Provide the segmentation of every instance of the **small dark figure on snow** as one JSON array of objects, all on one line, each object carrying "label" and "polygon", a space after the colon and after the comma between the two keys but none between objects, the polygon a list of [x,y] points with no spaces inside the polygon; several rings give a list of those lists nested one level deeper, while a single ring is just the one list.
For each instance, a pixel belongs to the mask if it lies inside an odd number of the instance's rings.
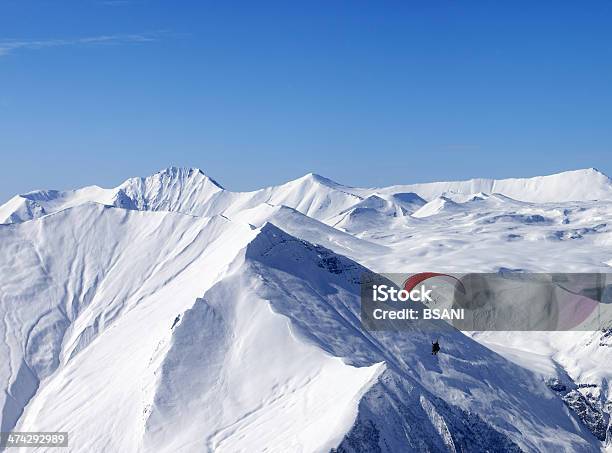
[{"label": "small dark figure on snow", "polygon": [[432,342],[432,355],[437,355],[437,354],[440,350],[439,341],[437,340],[434,342]]}]

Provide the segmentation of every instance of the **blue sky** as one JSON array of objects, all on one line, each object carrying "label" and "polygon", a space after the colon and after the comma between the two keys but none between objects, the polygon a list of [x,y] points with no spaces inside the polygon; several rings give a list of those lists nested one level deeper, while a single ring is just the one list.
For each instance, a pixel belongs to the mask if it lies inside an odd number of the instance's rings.
[{"label": "blue sky", "polygon": [[369,186],[405,182],[483,177],[526,176],[594,166],[611,175],[612,169],[612,1],[381,1],[235,2],[120,0],[39,1],[0,0],[0,199],[35,188],[68,188],[91,184],[113,187],[129,176],[146,175],[170,165],[199,167],[230,189],[245,190],[290,180],[312,170],[346,184]]}]

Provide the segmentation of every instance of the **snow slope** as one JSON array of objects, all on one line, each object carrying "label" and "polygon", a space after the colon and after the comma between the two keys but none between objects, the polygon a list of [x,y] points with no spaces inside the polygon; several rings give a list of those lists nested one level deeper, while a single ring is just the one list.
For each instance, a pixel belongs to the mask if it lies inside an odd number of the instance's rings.
[{"label": "snow slope", "polygon": [[[181,312],[217,278],[228,258],[251,234],[249,228],[235,226],[223,218],[197,218],[171,213],[160,214],[123,210],[88,204],[59,212],[37,221],[0,227],[0,242],[2,246],[0,299],[3,322],[0,326],[0,334],[4,339],[2,356],[6,358],[0,370],[0,381],[4,390],[0,395],[3,431],[11,430],[23,408],[39,389],[41,382],[78,357],[83,350],[121,319],[123,315],[150,303],[160,311],[159,317],[152,311],[146,314],[153,318],[146,329],[153,331],[157,322],[165,326],[170,318]],[[164,293],[186,296],[177,298],[178,305],[162,304]]]},{"label": "snow slope", "polygon": [[[444,325],[419,325],[411,332],[363,332],[359,322],[359,277],[367,268],[377,272],[465,271],[610,271],[612,205],[609,178],[591,169],[538,178],[424,184],[377,189],[350,188],[313,174],[282,185],[244,193],[228,191],[198,170],[170,168],[149,177],[131,179],[114,189],[87,188],[64,192],[40,191],[16,197],[0,208],[0,310],[0,334],[5,340],[0,346],[0,409],[2,430],[69,430],[71,451],[345,451],[474,451],[484,448],[495,451],[599,451],[612,443],[610,381],[612,377],[612,336],[605,332],[460,333]],[[435,360],[429,355],[432,327],[440,332],[443,351]]]},{"label": "snow slope", "polygon": [[[4,241],[18,246],[30,227],[42,232],[33,245],[39,256],[28,268],[47,272],[49,287],[37,277],[33,285],[44,301],[56,287],[69,288],[61,304],[24,329],[5,332],[14,362],[33,375],[11,374],[10,393],[15,397],[31,397],[15,428],[24,431],[64,430],[73,433],[71,444],[74,451],[326,451],[343,443],[365,447],[373,441],[359,437],[360,423],[367,423],[393,451],[436,449],[451,441],[459,449],[488,442],[500,451],[568,447],[575,451],[593,451],[597,441],[583,428],[575,424],[569,411],[545,386],[526,371],[444,325],[443,341],[457,349],[437,362],[428,355],[429,331],[370,335],[359,329],[359,277],[364,269],[348,259],[294,238],[268,223],[257,231],[218,217],[204,220],[168,213],[160,226],[151,222],[151,215],[88,205],[14,227]],[[79,251],[92,247],[87,241],[118,227],[124,234],[121,241],[82,257]],[[129,233],[135,223],[145,223],[156,232],[140,242]],[[410,441],[387,420],[395,418],[412,423]],[[69,296],[74,285],[83,285],[91,300],[83,302]],[[60,255],[53,247],[62,244],[72,266],[49,257]],[[19,392],[32,378],[41,382],[29,395]],[[379,400],[401,400],[401,406],[392,411]],[[68,246],[65,236],[75,235],[79,239]],[[122,262],[125,256],[139,256],[141,260]],[[126,283],[128,274],[145,276]],[[532,414],[514,421],[511,414]],[[482,362],[490,367],[465,367]],[[374,401],[363,396],[381,393]],[[25,354],[19,357],[20,345],[25,345]],[[178,237],[184,245],[171,246]],[[46,237],[47,226],[55,233]],[[235,245],[230,252],[227,240]]]}]

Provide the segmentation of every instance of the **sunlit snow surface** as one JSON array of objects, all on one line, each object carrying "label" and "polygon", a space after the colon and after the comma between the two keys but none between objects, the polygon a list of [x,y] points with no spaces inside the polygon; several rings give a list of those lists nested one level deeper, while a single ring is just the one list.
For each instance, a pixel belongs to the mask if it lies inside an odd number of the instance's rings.
[{"label": "sunlit snow surface", "polygon": [[[506,332],[464,334],[440,325],[442,352],[435,360],[430,354],[431,330],[416,322],[414,332],[363,332],[359,319],[359,277],[366,268],[378,272],[457,272],[490,271],[607,272],[612,264],[612,183],[593,168],[539,178],[422,184],[373,189],[348,188],[315,174],[282,185],[245,193],[230,192],[197,169],[170,168],[147,178],[134,178],[114,189],[91,187],[68,192],[39,191],[15,197],[0,208],[0,336],[1,431],[69,431],[70,451],[247,451],[446,451],[601,451],[607,441],[596,438],[597,426],[609,429],[612,336],[597,332],[546,333]],[[567,406],[550,384],[563,385],[600,410],[602,419],[592,427]]]}]

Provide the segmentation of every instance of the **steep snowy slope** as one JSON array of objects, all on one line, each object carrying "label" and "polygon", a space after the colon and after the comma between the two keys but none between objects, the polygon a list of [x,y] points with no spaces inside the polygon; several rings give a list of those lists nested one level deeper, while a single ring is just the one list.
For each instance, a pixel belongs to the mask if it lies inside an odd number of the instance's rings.
[{"label": "steep snowy slope", "polygon": [[[23,408],[39,390],[39,385],[71,361],[128,313],[138,312],[147,322],[139,327],[131,326],[133,337],[129,344],[136,344],[138,339],[156,342],[155,334],[166,331],[175,316],[185,310],[221,273],[238,248],[252,237],[251,229],[229,222],[221,217],[201,219],[174,213],[152,213],[129,211],[90,204],[65,210],[36,221],[15,225],[0,225],[0,273],[2,277],[0,284],[0,334],[4,341],[1,346],[3,360],[0,368],[2,431],[8,431],[13,427]],[[116,413],[115,402],[109,400],[104,402],[109,413]],[[130,372],[130,368],[113,368],[115,373]],[[152,306],[151,310],[142,313],[142,306]],[[117,345],[108,352],[117,352],[122,347]],[[145,357],[136,355],[130,358],[135,361]],[[121,390],[129,393],[129,388],[120,386]]]},{"label": "steep snowy slope", "polygon": [[[393,451],[422,451],[424,447],[434,450],[441,447],[445,437],[441,431],[433,439],[430,424],[451,436],[458,452],[486,444],[483,438],[496,439],[488,445],[499,451],[513,450],[513,442],[528,450],[546,450],[561,446],[586,451],[596,450],[591,436],[567,417],[567,412],[544,386],[522,369],[515,366],[442,323],[434,327],[416,323],[413,332],[363,332],[359,320],[358,281],[363,269],[354,262],[325,250],[296,240],[273,227],[261,230],[266,235],[250,244],[247,253],[264,282],[258,293],[271,303],[273,310],[290,318],[299,334],[333,355],[342,357],[351,364],[362,366],[383,361],[387,367],[382,379],[369,390],[374,395],[360,406],[361,419],[346,439],[345,448],[360,439],[361,422],[379,434],[361,438],[362,445],[352,451],[361,451],[386,445]],[[437,332],[450,349],[440,361],[432,360],[429,351],[432,331]],[[462,409],[487,418],[487,423],[475,417],[471,420]],[[314,277],[319,284],[302,285]],[[420,401],[421,408],[413,407],[415,400]],[[322,270],[326,278],[315,278]],[[499,436],[488,423],[504,435]],[[504,401],[503,407],[498,406],[497,401]],[[436,412],[440,418],[436,427]]]},{"label": "steep snowy slope", "polygon": [[[243,247],[209,291],[198,270],[203,263],[225,261],[211,258],[191,264],[164,259],[168,274],[175,275],[174,263],[181,270],[172,281],[153,275],[150,280],[167,282],[127,298],[128,306],[104,321],[104,327],[74,355],[72,351],[77,328],[63,342],[60,364],[41,384],[17,425],[17,430],[69,430],[74,451],[325,451],[338,446],[345,452],[381,448],[391,451],[473,450],[485,445],[497,451],[570,449],[574,451],[598,451],[596,439],[576,422],[565,406],[535,376],[442,324],[437,328],[448,351],[436,361],[428,354],[431,330],[416,326],[413,332],[368,334],[359,327],[359,278],[364,268],[328,250],[305,243],[268,224],[259,231],[248,230]],[[189,246],[179,255],[196,253],[202,248]],[[104,294],[112,301],[117,299],[109,289]],[[201,288],[202,298],[191,298]]]},{"label": "steep snowy slope", "polygon": [[[572,202],[539,204],[522,202],[497,194],[479,194],[464,198],[461,203],[449,201],[452,209],[440,209],[418,219],[405,218],[371,222],[356,215],[350,232],[367,244],[378,244],[386,247],[383,255],[371,248],[345,247],[324,239],[327,235],[316,232],[308,235],[308,240],[324,245],[361,262],[378,271],[387,272],[399,269],[406,271],[440,270],[449,272],[496,271],[501,269],[532,272],[610,272],[612,243],[612,232],[609,226],[612,219],[612,202]],[[567,390],[558,394],[564,398],[581,393],[585,399],[581,404],[590,404],[595,422],[590,428],[603,440],[612,433],[610,420],[612,369],[608,366],[612,361],[612,337],[606,332],[543,333],[523,332],[519,334],[492,332],[477,334],[475,338],[516,363],[538,373],[542,381],[560,381]],[[294,227],[291,234],[304,238],[299,228]]]}]

